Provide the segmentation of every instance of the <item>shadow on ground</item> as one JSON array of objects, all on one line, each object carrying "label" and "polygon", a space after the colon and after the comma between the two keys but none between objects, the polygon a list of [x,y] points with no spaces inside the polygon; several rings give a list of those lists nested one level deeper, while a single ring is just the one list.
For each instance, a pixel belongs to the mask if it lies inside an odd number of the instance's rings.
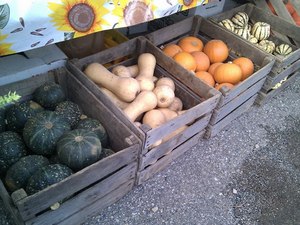
[{"label": "shadow on ground", "polygon": [[276,131],[272,130],[267,126],[262,126],[267,132],[268,145],[262,148],[255,148],[249,155],[243,163],[240,170],[239,174],[233,177],[232,181],[228,186],[227,190],[230,190],[229,194],[233,202],[233,212],[238,224],[244,225],[248,224],[267,225],[293,225],[300,224],[300,118],[294,118],[288,115],[285,119],[288,129],[281,131]]}]

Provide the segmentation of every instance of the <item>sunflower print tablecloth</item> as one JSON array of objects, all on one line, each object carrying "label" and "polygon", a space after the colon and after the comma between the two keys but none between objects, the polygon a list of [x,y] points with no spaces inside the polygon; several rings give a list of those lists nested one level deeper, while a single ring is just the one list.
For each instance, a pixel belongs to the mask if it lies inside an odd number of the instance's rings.
[{"label": "sunflower print tablecloth", "polygon": [[130,26],[163,17],[207,3],[209,0],[53,0],[49,1],[45,0],[0,0],[0,56],[7,55],[75,38],[87,35],[99,31]]}]

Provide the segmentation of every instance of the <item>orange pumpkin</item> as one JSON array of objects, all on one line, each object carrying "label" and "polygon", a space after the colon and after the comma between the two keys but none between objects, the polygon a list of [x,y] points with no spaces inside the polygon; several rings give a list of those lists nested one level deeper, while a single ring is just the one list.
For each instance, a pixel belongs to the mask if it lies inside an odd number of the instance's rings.
[{"label": "orange pumpkin", "polygon": [[215,63],[211,64],[208,70],[209,73],[214,76],[215,70],[218,66],[224,64],[220,62],[219,63]]},{"label": "orange pumpkin", "polygon": [[196,71],[207,71],[210,66],[210,61],[208,57],[204,52],[200,51],[196,51],[191,53],[194,58],[195,58],[197,66],[196,69]]},{"label": "orange pumpkin", "polygon": [[295,12],[295,10],[291,2],[289,0],[285,5],[286,8],[291,15]]},{"label": "orange pumpkin", "polygon": [[229,83],[223,83],[215,85],[215,87],[218,91],[219,90],[223,87],[225,86],[229,89],[231,89],[235,86],[233,84]]},{"label": "orange pumpkin", "polygon": [[242,81],[246,79],[251,75],[253,74],[254,70],[254,65],[251,59],[244,57],[241,57],[234,59],[232,62],[235,64],[239,65],[242,71],[242,79],[241,79]]},{"label": "orange pumpkin", "polygon": [[209,73],[205,71],[199,71],[195,73],[195,76],[199,78],[209,85],[213,87],[215,86],[215,81],[212,75]]},{"label": "orange pumpkin", "polygon": [[178,43],[178,46],[180,46],[182,50],[190,53],[196,51],[202,51],[203,47],[203,42],[199,38],[192,36],[188,36],[180,39]]},{"label": "orange pumpkin", "polygon": [[162,50],[166,55],[172,58],[174,55],[180,52],[182,52],[182,50],[178,45],[171,43],[172,44],[167,44]]},{"label": "orange pumpkin", "polygon": [[175,54],[173,58],[176,62],[186,69],[190,71],[195,71],[197,66],[196,61],[192,55],[190,53],[186,52],[180,52],[176,54]]},{"label": "orange pumpkin", "polygon": [[237,84],[242,78],[242,72],[241,67],[233,63],[224,63],[216,68],[214,75],[214,78],[216,82],[220,84],[222,83],[226,83]]},{"label": "orange pumpkin", "polygon": [[227,59],[229,54],[229,50],[226,44],[221,40],[213,39],[215,40],[211,40],[206,43],[203,49],[203,51],[209,58],[211,63],[222,62],[223,62]]}]

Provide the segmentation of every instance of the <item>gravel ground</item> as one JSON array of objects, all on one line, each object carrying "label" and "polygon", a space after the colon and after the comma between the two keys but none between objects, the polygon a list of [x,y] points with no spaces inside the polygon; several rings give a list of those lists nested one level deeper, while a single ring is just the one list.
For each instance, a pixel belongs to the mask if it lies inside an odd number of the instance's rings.
[{"label": "gravel ground", "polygon": [[[118,202],[103,210],[97,215],[87,220],[83,225],[94,225],[98,224],[113,225],[134,225],[138,224],[153,225],[161,224],[222,225],[290,225],[300,224],[300,106],[300,76],[295,82],[262,107],[253,107],[215,137],[208,140],[199,140],[198,144],[176,160],[162,172],[156,175],[143,184],[137,187]],[[2,207],[2,202],[0,202],[0,224],[13,224],[9,216]]]}]

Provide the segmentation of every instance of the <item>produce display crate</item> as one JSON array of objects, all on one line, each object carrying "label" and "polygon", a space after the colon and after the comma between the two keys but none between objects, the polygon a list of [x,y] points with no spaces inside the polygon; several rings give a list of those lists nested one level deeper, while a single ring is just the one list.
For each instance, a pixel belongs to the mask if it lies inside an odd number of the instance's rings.
[{"label": "produce display crate", "polygon": [[[117,116],[134,133],[139,137],[143,144],[140,158],[137,183],[141,184],[155,174],[163,169],[174,159],[178,157],[198,143],[199,138],[203,135],[210,119],[213,111],[219,101],[220,95],[217,91],[212,88],[198,79],[189,79],[193,85],[187,88],[175,79],[174,75],[180,74],[188,77],[187,72],[178,65],[170,64],[165,55],[144,37],[137,37],[119,45],[118,46],[78,60],[71,60],[66,64],[70,70],[86,86],[107,106],[110,108],[111,112]],[[128,56],[128,60],[122,62],[122,64],[127,66],[136,64],[139,54],[148,52],[154,55],[156,59],[156,65],[154,74],[158,77],[166,76],[172,78],[176,85],[175,94],[181,98],[186,112],[154,129],[151,129],[147,126],[143,125],[139,127],[128,118],[120,108],[113,104],[109,98],[103,93],[93,81],[87,78],[83,71],[88,64],[95,62],[103,64],[124,56]],[[185,125],[189,127],[178,134],[171,139],[152,149],[153,144]]]},{"label": "produce display crate", "polygon": [[[274,60],[264,54],[260,51],[252,47],[250,44],[240,40],[234,35],[219,28],[219,26],[206,19],[199,16],[195,16],[175,24],[149,34],[146,37],[156,46],[160,47],[169,43],[175,43],[181,38],[189,35],[198,37],[205,43],[209,40],[214,39],[218,39],[222,40],[226,43],[230,50],[229,61],[240,56],[244,56],[250,58],[253,62],[255,66],[255,70],[253,74],[236,86],[231,90],[221,89],[222,96],[220,101],[214,111],[205,135],[207,139],[214,136],[220,131],[253,105],[258,93],[265,81],[267,75],[270,71],[274,64]],[[176,74],[177,78],[188,87],[194,84],[189,79],[195,78],[194,74],[190,73],[183,76]],[[175,64],[175,60],[168,58],[169,63]],[[169,66],[172,73],[173,66]]]},{"label": "produce display crate", "polygon": [[[269,39],[273,41],[276,45],[280,44],[285,43],[289,44],[292,48],[293,52],[285,57],[273,55],[262,50],[258,47],[252,43],[253,48],[257,49],[267,56],[274,58],[275,63],[271,71],[267,77],[266,82],[263,87],[263,88],[259,93],[259,95],[256,101],[257,104],[262,105],[274,96],[278,94],[281,90],[289,84],[293,82],[294,78],[298,75],[297,70],[300,70],[300,50],[299,46],[300,40],[300,29],[295,25],[291,23],[286,20],[272,14],[254,5],[249,3],[224,12],[214,16],[209,19],[217,24],[219,22],[224,19],[231,18],[238,12],[245,12],[248,14],[250,22],[253,23],[259,21],[265,22],[271,25],[271,34]],[[278,84],[285,83],[281,88],[276,88],[275,85]],[[237,35],[233,34],[238,38],[244,42],[250,43]],[[225,28],[218,25],[224,31],[232,33]]]},{"label": "produce display crate", "polygon": [[[107,130],[111,147],[115,152],[114,154],[102,159],[91,165],[73,174],[62,181],[32,195],[27,196],[26,192],[22,188],[10,194],[4,184],[0,180],[0,194],[6,208],[11,214],[16,224],[37,224],[41,225],[58,224],[80,224],[104,208],[119,200],[133,188],[136,178],[138,163],[138,154],[141,149],[141,142],[126,125],[122,123],[119,119],[70,73],[64,67],[50,72],[38,75],[28,79],[2,86],[0,90],[0,95],[6,94],[9,91],[15,91],[25,99],[30,99],[33,92],[36,88],[48,81],[54,81],[62,86],[68,99],[79,105],[83,110],[85,115],[99,120]],[[63,200],[59,208],[52,210],[50,206]]]}]

